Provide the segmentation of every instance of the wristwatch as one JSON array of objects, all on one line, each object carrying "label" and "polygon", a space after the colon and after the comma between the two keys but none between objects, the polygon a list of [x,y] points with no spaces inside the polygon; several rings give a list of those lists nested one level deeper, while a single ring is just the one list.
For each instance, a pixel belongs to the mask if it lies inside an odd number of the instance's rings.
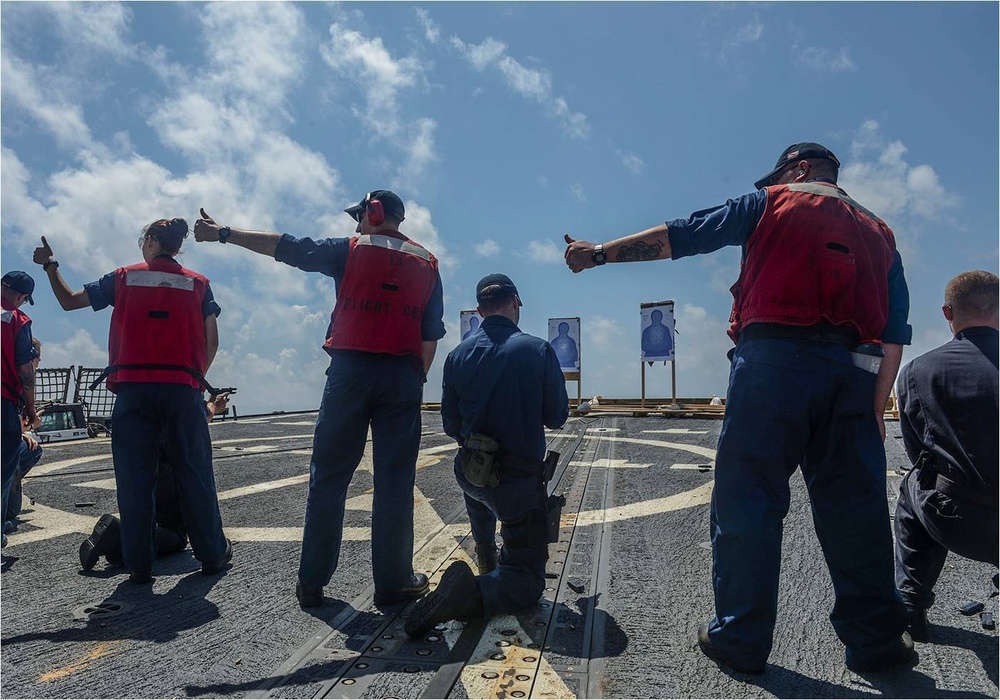
[{"label": "wristwatch", "polygon": [[228,239],[232,232],[230,226],[226,226],[219,229],[218,238],[219,242],[223,244],[227,243]]},{"label": "wristwatch", "polygon": [[607,255],[603,248],[603,244],[597,244],[594,249],[592,256],[592,261],[597,265],[604,265],[607,261]]},{"label": "wristwatch", "polygon": [[55,267],[55,268],[59,268],[59,263],[56,259],[52,259],[42,264],[43,271],[47,271],[51,265]]}]

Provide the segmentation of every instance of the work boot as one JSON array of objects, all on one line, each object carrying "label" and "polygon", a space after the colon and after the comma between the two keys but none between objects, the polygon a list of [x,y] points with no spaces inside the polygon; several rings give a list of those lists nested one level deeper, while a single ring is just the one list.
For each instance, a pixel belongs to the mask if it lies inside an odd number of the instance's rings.
[{"label": "work boot", "polygon": [[79,553],[81,567],[86,571],[93,569],[101,555],[116,554],[120,555],[121,549],[121,524],[119,519],[110,514],[105,514],[100,517],[91,534],[80,546]]},{"label": "work boot", "polygon": [[323,605],[323,587],[304,587],[300,582],[296,584],[295,594],[301,608],[318,607]]},{"label": "work boot", "polygon": [[498,564],[498,557],[495,545],[485,550],[476,545],[475,552],[479,575],[487,575],[497,568]]},{"label": "work boot", "polygon": [[411,576],[411,585],[403,588],[392,591],[376,591],[374,595],[374,603],[379,606],[386,606],[401,603],[408,602],[419,598],[426,594],[429,589],[429,582],[426,575],[420,573],[416,573]]},{"label": "work boot", "polygon": [[907,629],[913,641],[921,642],[925,642],[929,641],[929,632],[926,609],[920,608],[914,608],[906,607],[908,622]]},{"label": "work boot", "polygon": [[429,632],[439,623],[456,620],[466,621],[483,617],[483,602],[477,581],[470,567],[463,561],[453,562],[444,573],[437,588],[414,606],[404,627],[407,635],[414,638],[423,636]]},{"label": "work boot", "polygon": [[765,664],[751,666],[735,662],[722,654],[713,644],[709,635],[709,623],[703,623],[698,630],[698,642],[699,646],[705,655],[717,662],[728,666],[738,672],[755,675],[764,673],[766,669]]},{"label": "work boot", "polygon": [[229,567],[233,554],[231,541],[226,537],[226,547],[222,558],[217,561],[207,562],[203,562],[201,572],[205,575],[213,575],[221,572]]},{"label": "work boot", "polygon": [[146,584],[152,582],[151,569],[145,569],[143,570],[134,570],[130,572],[129,577],[130,582],[134,584]]},{"label": "work boot", "polygon": [[915,666],[919,659],[914,649],[912,637],[909,632],[904,632],[894,646],[887,651],[873,657],[857,659],[852,655],[848,655],[846,664],[849,669],[857,673],[884,671],[897,666]]}]

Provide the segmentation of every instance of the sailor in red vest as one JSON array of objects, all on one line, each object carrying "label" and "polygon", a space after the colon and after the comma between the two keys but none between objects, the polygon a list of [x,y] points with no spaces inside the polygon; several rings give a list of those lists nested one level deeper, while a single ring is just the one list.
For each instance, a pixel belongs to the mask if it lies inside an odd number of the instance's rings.
[{"label": "sailor in red vest", "polygon": [[117,394],[112,416],[112,447],[121,523],[122,558],[134,583],[149,583],[155,556],[155,497],[161,432],[167,432],[178,454],[176,475],[184,518],[193,551],[204,574],[215,574],[227,568],[232,557],[231,543],[224,537],[215,484],[210,438],[201,396],[205,376],[218,350],[217,304],[207,278],[180,265],[175,258],[189,229],[183,219],[158,220],[143,228],[138,241],[144,262],[119,268],[74,293],[58,271],[59,264],[44,236],[33,260],[44,267],[56,298],[64,310],[114,307],[109,334],[108,389]]},{"label": "sailor in red vest", "polygon": [[203,211],[195,226],[195,240],[235,244],[309,272],[319,272],[334,279],[338,293],[323,349],[332,357],[315,430],[304,531],[296,595],[302,607],[315,607],[323,604],[323,591],[337,567],[341,548],[347,490],[364,452],[369,427],[373,444],[374,496],[372,510],[372,562],[376,605],[392,605],[421,597],[429,588],[426,575],[413,573],[413,491],[421,428],[420,408],[423,384],[434,357],[438,340],[444,335],[442,287],[435,256],[398,231],[405,214],[404,204],[394,192],[378,189],[345,211],[357,221],[356,237],[316,240],[269,232],[243,230],[218,224]]},{"label": "sailor in red vest", "polygon": [[[35,374],[33,362],[36,354],[32,344],[31,319],[19,308],[26,303],[34,304],[32,296],[35,284],[33,278],[24,271],[12,271],[3,275],[0,281],[0,298],[2,305],[2,513],[6,514],[10,492],[17,470],[19,449],[22,441],[22,413],[30,424],[34,425],[38,419],[35,409]],[[6,546],[7,538],[5,533],[2,537],[2,545]]]},{"label": "sailor in red vest", "polygon": [[741,672],[762,673],[771,649],[776,614],[783,519],[789,508],[789,478],[800,465],[810,496],[816,528],[837,596],[830,620],[846,649],[847,667],[860,672],[915,662],[914,644],[905,630],[908,617],[894,588],[892,540],[886,494],[883,411],[912,330],[908,324],[909,296],[893,234],[885,223],[836,185],[840,162],[832,152],[818,143],[797,143],[784,150],[774,169],[756,183],[757,191],[712,208],[598,246],[566,237],[566,263],[574,273],[602,264],[685,257],[733,245],[742,246],[742,269],[733,291],[731,370],[725,416],[718,445],[711,515],[716,616],[697,633],[704,654]]}]

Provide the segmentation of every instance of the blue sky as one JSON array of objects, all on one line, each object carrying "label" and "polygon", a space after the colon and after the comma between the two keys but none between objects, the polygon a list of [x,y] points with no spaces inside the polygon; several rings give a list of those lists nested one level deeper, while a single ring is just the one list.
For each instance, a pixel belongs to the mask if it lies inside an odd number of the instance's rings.
[{"label": "blue sky", "polygon": [[[788,144],[809,139],[828,145],[842,160],[841,185],[894,227],[910,287],[914,341],[903,362],[949,339],[939,308],[945,283],[963,269],[998,269],[998,5],[994,3],[402,3],[5,3],[2,12],[2,267],[30,270],[40,282],[31,314],[46,349],[41,366],[104,365],[109,311],[63,313],[30,256],[40,234],[47,236],[73,289],[139,257],[135,242],[140,227],[159,217],[185,216],[192,225],[200,205],[225,224],[318,237],[351,235],[354,224],[341,210],[375,188],[393,188],[408,205],[402,230],[431,249],[441,261],[448,331],[424,393],[427,400],[439,399],[441,360],[458,341],[459,310],[474,307],[474,283],[485,274],[504,271],[515,280],[524,301],[521,329],[544,337],[547,318],[581,316],[583,395],[639,396],[639,303],[671,299],[676,302],[678,395],[724,394],[728,377],[726,327],[740,256],[736,247],[681,261],[615,265],[572,275],[562,261],[562,233],[597,242],[628,234],[746,193]],[[187,240],[181,262],[209,276],[220,305],[221,352],[208,378],[217,385],[238,385],[240,413],[314,408],[319,402],[327,359],[320,347],[333,300],[333,282],[234,247]],[[647,372],[648,395],[670,395],[670,368],[658,365]]]}]

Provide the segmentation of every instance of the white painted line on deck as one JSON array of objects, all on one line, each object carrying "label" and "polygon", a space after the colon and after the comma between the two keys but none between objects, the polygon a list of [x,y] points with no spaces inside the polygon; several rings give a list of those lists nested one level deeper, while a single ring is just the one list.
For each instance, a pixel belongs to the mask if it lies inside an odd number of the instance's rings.
[{"label": "white painted line on deck", "polygon": [[578,461],[570,462],[568,466],[607,468],[650,468],[653,464],[643,463],[632,463],[624,459],[599,458],[592,461]]},{"label": "white painted line on deck", "polygon": [[[714,481],[710,481],[694,489],[674,495],[606,509],[583,511],[576,515],[576,524],[582,526],[621,521],[631,519],[644,517],[693,507],[710,503]],[[572,518],[574,514],[568,514],[564,516]]]},{"label": "white painted line on deck", "polygon": [[113,477],[108,479],[103,479],[92,481],[77,483],[72,485],[77,487],[92,488],[108,490],[116,490],[116,481]]},{"label": "white painted line on deck", "polygon": [[105,454],[81,457],[48,463],[42,463],[31,470],[27,478],[37,477],[57,471],[61,469],[79,465],[101,461],[107,461],[110,465],[112,462],[112,457],[110,453]]},{"label": "white painted line on deck", "polygon": [[693,430],[685,428],[669,428],[671,429],[653,430],[642,430],[641,433],[647,434],[707,434],[708,430]]},{"label": "white painted line on deck", "polygon": [[8,536],[8,546],[15,546],[45,540],[64,535],[76,533],[90,535],[98,519],[92,514],[80,515],[48,507],[37,502],[30,509],[26,509],[19,518],[25,523],[41,529],[28,531],[16,531]]},{"label": "white painted line on deck", "polygon": [[670,469],[689,470],[707,471],[715,468],[714,461],[707,464],[682,464],[680,463],[671,465]]},{"label": "white painted line on deck", "polygon": [[611,442],[636,444],[657,447],[662,447],[689,452],[707,457],[714,460],[716,456],[716,452],[714,449],[692,445],[662,441],[601,435],[584,435],[583,438],[591,440],[606,440]]}]

